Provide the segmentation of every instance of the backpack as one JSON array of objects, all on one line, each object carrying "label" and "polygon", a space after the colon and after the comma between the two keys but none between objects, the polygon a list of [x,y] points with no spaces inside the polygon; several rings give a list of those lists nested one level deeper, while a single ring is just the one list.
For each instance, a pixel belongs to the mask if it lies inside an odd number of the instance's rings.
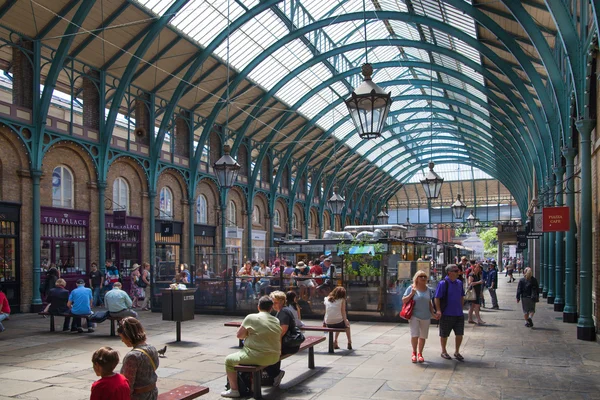
[{"label": "backpack", "polygon": [[[252,374],[247,372],[239,372],[238,370],[237,375],[238,390],[241,397],[245,397],[253,395],[252,388]],[[230,388],[230,384],[227,380],[226,389],[229,390]]]}]

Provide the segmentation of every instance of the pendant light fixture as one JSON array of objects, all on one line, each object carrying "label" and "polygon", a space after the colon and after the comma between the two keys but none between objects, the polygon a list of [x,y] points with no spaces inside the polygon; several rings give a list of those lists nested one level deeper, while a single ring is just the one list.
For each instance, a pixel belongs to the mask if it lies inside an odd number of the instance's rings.
[{"label": "pendant light fixture", "polygon": [[459,193],[457,196],[457,200],[453,203],[451,207],[453,214],[454,218],[458,220],[462,220],[464,215],[464,213],[467,207],[464,202],[461,201],[461,196]]}]

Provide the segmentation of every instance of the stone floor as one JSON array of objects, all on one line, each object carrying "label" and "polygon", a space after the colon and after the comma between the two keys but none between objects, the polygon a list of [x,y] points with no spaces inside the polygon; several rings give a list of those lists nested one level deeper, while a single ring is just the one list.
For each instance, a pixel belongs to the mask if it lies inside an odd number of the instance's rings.
[{"label": "stone floor", "polygon": [[[352,327],[354,351],[338,350],[335,355],[328,355],[326,341],[316,347],[316,369],[308,370],[306,353],[290,357],[282,363],[286,373],[280,389],[264,388],[264,397],[268,399],[432,399],[445,398],[502,399],[600,399],[600,346],[594,342],[584,342],[576,340],[576,325],[562,323],[562,314],[554,312],[551,305],[539,302],[533,330],[526,328],[514,296],[516,285],[501,279],[499,293],[501,310],[484,310],[481,317],[488,322],[485,326],[467,324],[462,351],[465,362],[441,359],[437,328],[432,326],[424,354],[425,364],[411,364],[410,359],[409,333],[407,324],[353,322]],[[14,315],[5,325],[7,330],[0,335],[0,400],[9,399],[88,399],[91,383],[97,379],[91,368],[91,356],[94,350],[103,345],[115,346],[123,356],[127,350],[118,338],[110,338],[108,324],[100,325],[94,334],[49,333],[49,320],[34,315]],[[225,384],[223,357],[236,349],[235,329],[223,327],[223,322],[234,319],[230,317],[197,315],[195,320],[183,324],[182,337],[185,341],[175,344],[175,323],[163,322],[159,314],[142,313],[141,319],[147,331],[150,342],[158,348],[168,343],[167,357],[160,360],[158,387],[161,392],[185,384],[200,384],[210,387],[210,393],[201,398],[217,399]],[[451,337],[448,351],[453,354],[453,337]],[[340,338],[340,346],[345,347],[345,338]]]}]

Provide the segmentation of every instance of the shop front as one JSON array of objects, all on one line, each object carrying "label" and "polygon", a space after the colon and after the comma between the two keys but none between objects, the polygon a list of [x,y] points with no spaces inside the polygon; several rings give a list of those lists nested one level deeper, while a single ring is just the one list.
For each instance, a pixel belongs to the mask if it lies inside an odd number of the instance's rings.
[{"label": "shop front", "polygon": [[118,268],[123,280],[124,290],[129,292],[131,283],[130,280],[131,269],[133,264],[137,263],[141,265],[141,238],[142,218],[122,215],[105,214],[106,243],[106,260],[113,260],[114,265]]},{"label": "shop front", "polygon": [[242,243],[244,230],[240,228],[234,226],[232,227],[226,227],[226,253],[230,255],[227,265],[231,265],[235,271],[239,270],[242,264]]},{"label": "shop front", "polygon": [[156,220],[155,227],[155,257],[156,273],[155,278],[157,283],[170,284],[178,271],[181,258],[182,235],[183,231],[183,223],[176,221]]},{"label": "shop front", "polygon": [[20,205],[8,203],[0,202],[0,286],[7,297],[10,306],[13,312],[20,312],[20,289],[21,285],[20,268],[19,234],[20,230]]},{"label": "shop front", "polygon": [[[213,277],[219,273],[214,257],[215,251],[215,243],[216,227],[207,225],[195,224],[194,227],[194,264],[196,268],[196,271],[190,271],[193,279],[197,277],[201,277],[200,273]],[[204,265],[202,264],[206,264],[207,268],[206,270],[201,270],[198,268]],[[199,274],[195,274],[197,270]]]},{"label": "shop front", "polygon": [[71,290],[76,287],[76,280],[85,276],[88,272],[89,258],[89,221],[90,213],[86,211],[81,211],[48,207],[41,207],[41,256],[40,265],[42,269],[42,286],[45,278],[44,272],[53,266],[59,270],[62,278],[67,282],[67,289]]},{"label": "shop front", "polygon": [[252,254],[251,259],[258,261],[265,260],[267,255],[266,252],[266,231],[256,230],[252,230]]}]

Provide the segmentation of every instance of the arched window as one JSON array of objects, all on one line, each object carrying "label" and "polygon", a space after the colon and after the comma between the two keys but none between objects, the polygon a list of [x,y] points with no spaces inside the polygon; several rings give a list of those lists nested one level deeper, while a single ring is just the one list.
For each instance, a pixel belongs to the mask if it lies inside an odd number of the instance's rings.
[{"label": "arched window", "polygon": [[252,220],[253,224],[260,224],[260,210],[258,206],[254,206],[252,216]]},{"label": "arched window", "polygon": [[117,211],[124,210],[129,214],[129,187],[124,178],[118,177],[113,183],[113,211]]},{"label": "arched window", "polygon": [[293,213],[292,216],[292,230],[298,230],[298,221],[297,217],[295,213]]},{"label": "arched window", "polygon": [[173,219],[173,196],[171,191],[168,187],[163,187],[160,192],[159,203],[159,208],[160,212],[159,217],[161,219]]},{"label": "arched window", "polygon": [[280,227],[281,225],[281,216],[279,211],[277,210],[276,209],[274,214],[273,221],[275,227]]},{"label": "arched window", "polygon": [[73,185],[73,176],[70,170],[64,166],[58,166],[53,170],[52,179],[52,201],[53,207],[74,208],[73,199],[73,194],[74,190]]},{"label": "arched window", "polygon": [[201,224],[206,224],[208,223],[207,214],[207,209],[208,209],[206,197],[204,195],[200,194],[197,198],[196,205],[196,223]]},{"label": "arched window", "polygon": [[235,203],[232,199],[231,201],[230,199],[229,204],[227,211],[227,221],[226,225],[229,226],[237,226],[237,208]]},{"label": "arched window", "polygon": [[313,213],[309,212],[308,217],[308,227],[309,229],[313,227],[312,222],[312,214]]}]

